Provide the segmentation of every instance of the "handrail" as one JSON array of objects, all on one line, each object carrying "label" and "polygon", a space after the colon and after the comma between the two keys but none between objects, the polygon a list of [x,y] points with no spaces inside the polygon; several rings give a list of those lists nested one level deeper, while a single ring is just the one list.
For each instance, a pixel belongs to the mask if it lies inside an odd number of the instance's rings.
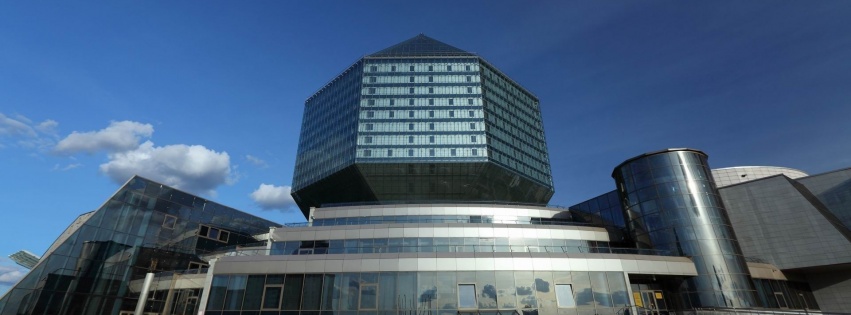
[{"label": "handrail", "polygon": [[[508,252],[519,253],[523,252],[532,253],[538,252],[543,253],[587,253],[620,254],[650,255],[659,256],[677,256],[668,251],[630,248],[596,247],[572,246],[537,246],[515,245],[431,245],[429,246],[379,246],[332,248],[305,248],[286,250],[282,249],[238,248],[233,251],[216,253],[217,256],[251,256],[284,255],[312,255],[335,254],[359,254],[382,253],[420,253],[437,252],[474,253],[504,253]],[[499,250],[507,247],[508,251]]]}]

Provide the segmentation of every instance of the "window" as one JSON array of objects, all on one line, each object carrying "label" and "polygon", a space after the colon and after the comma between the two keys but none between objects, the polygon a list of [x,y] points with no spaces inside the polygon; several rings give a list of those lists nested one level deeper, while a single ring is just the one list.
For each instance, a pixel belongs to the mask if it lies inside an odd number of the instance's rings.
[{"label": "window", "polygon": [[366,138],[365,136],[365,143],[372,143],[373,138],[371,136],[367,136]]},{"label": "window", "polygon": [[477,138],[474,134],[470,139],[472,140],[470,141],[474,143],[477,142]]},{"label": "window", "polygon": [[435,151],[434,149],[430,149],[429,152],[429,156],[431,156],[431,157],[435,156]]},{"label": "window", "polygon": [[390,118],[394,118],[395,114],[394,116],[395,112],[394,111],[390,111],[388,114],[389,119]]},{"label": "window", "polygon": [[467,87],[467,93],[473,93],[472,88],[473,87]]},{"label": "window", "polygon": [[414,155],[414,151],[413,149],[409,149],[408,151],[408,155],[409,157],[413,157]]},{"label": "window", "polygon": [[471,71],[471,66],[467,65],[465,67],[465,71]]},{"label": "window", "polygon": [[573,296],[572,287],[570,284],[556,284],[556,294],[558,305],[558,307],[562,308],[566,308],[575,307],[575,301]]},{"label": "window", "polygon": [[229,239],[230,232],[216,228],[203,225],[200,225],[199,228],[198,235],[202,237],[214,240],[225,243],[227,243]]},{"label": "window", "polygon": [[432,118],[434,117],[434,111],[432,110],[433,111],[429,111],[429,117]]},{"label": "window", "polygon": [[428,78],[428,82],[433,82],[433,76],[429,76]]},{"label": "window", "polygon": [[413,83],[414,81],[415,83],[415,77],[411,76],[410,78],[409,76],[409,82]]},{"label": "window", "polygon": [[434,143],[435,141],[435,137],[433,136],[429,136],[429,141],[430,143]]},{"label": "window", "polygon": [[377,72],[377,66],[371,66],[370,69],[371,72]]},{"label": "window", "polygon": [[412,64],[409,68],[409,71],[415,71],[415,68]]},{"label": "window", "polygon": [[476,128],[476,124],[474,123],[470,123],[470,128],[471,130],[475,130]]},{"label": "window", "polygon": [[366,124],[365,129],[369,131],[373,130],[373,124]]},{"label": "window", "polygon": [[475,117],[475,111],[472,111],[472,110],[468,112],[468,116],[471,117]]},{"label": "window", "polygon": [[369,88],[368,91],[369,94],[374,94],[376,93],[376,89],[374,88]]},{"label": "window", "polygon": [[414,105],[414,99],[409,99],[409,105]]},{"label": "window", "polygon": [[377,82],[377,78],[375,77],[370,77],[369,80],[370,83],[374,83]]},{"label": "window", "polygon": [[371,150],[364,150],[364,156],[366,157],[370,157],[371,155]]},{"label": "window", "polygon": [[373,118],[374,116],[374,111],[368,111],[367,113],[367,117],[369,118]]},{"label": "window", "polygon": [[175,216],[169,215],[165,215],[164,222],[163,220],[162,226],[163,228],[170,229],[174,229],[175,225],[176,225],[177,217]]},{"label": "window", "polygon": [[428,91],[428,93],[433,94],[434,92],[434,88],[429,88]]},{"label": "window", "polygon": [[472,155],[474,156],[478,156],[478,150],[476,149],[472,149],[471,152]]},{"label": "window", "polygon": [[468,99],[468,105],[472,105],[474,104],[473,99]]},{"label": "window", "polygon": [[413,143],[414,141],[414,136],[409,136],[408,139],[408,143]]},{"label": "window", "polygon": [[369,106],[374,106],[375,104],[375,100],[373,99],[369,99],[367,102]]},{"label": "window", "polygon": [[472,82],[472,77],[470,76],[466,76],[466,82]]},{"label": "window", "polygon": [[429,126],[429,130],[434,130],[435,126],[434,127],[434,123],[430,123]]},{"label": "window", "polygon": [[433,71],[433,66],[431,65],[428,66],[428,71]]},{"label": "window", "polygon": [[389,101],[389,105],[391,106],[395,105],[395,101],[394,99],[390,99]]},{"label": "window", "polygon": [[458,307],[462,309],[477,308],[475,284],[458,284]]},{"label": "window", "polygon": [[449,100],[448,98],[448,104],[450,105],[454,105],[454,99],[450,98]]},{"label": "window", "polygon": [[283,289],[282,285],[267,285],[264,289],[262,308],[265,309],[280,309],[281,296]]},{"label": "window", "polygon": [[434,105],[434,99],[429,99],[428,102],[429,105]]},{"label": "window", "polygon": [[408,130],[414,130],[414,125],[412,122],[410,125],[409,123]]},{"label": "window", "polygon": [[377,309],[377,284],[364,284],[360,286],[360,298],[359,309]]},{"label": "window", "polygon": [[408,117],[411,118],[415,117],[414,116],[414,111],[409,111]]},{"label": "window", "polygon": [[415,93],[415,89],[413,88],[409,88],[409,94],[413,94]]},{"label": "window", "polygon": [[391,72],[395,72],[396,70],[396,66],[391,66]]},{"label": "window", "polygon": [[452,71],[452,66],[450,65],[447,66],[447,71]]},{"label": "window", "polygon": [[456,156],[457,152],[456,149],[451,149],[450,151],[450,155],[452,156]]},{"label": "window", "polygon": [[393,155],[393,151],[389,149],[387,151],[387,155],[388,157],[392,157]]},{"label": "window", "polygon": [[449,117],[455,117],[454,111],[449,111]]}]

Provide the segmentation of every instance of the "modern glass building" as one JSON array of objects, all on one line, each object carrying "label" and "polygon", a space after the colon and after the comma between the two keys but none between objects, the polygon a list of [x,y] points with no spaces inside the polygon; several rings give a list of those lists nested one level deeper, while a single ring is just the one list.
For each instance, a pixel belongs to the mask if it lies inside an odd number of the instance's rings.
[{"label": "modern glass building", "polygon": [[306,216],[310,208],[325,204],[366,202],[493,201],[545,205],[554,193],[538,98],[480,57],[423,35],[418,36],[360,59],[306,101],[293,184],[293,196]]},{"label": "modern glass building", "polygon": [[[142,281],[148,273],[194,274],[202,279],[209,262],[203,255],[231,246],[256,242],[252,235],[266,232],[277,224],[140,177],[133,177],[97,210],[81,216],[65,230],[27,275],[0,299],[0,314],[120,314],[134,311],[139,301],[141,287],[133,284]],[[193,288],[179,293],[178,299],[168,300],[165,295],[150,295],[143,311],[147,314],[178,310],[191,314],[196,310],[201,288]]]},{"label": "modern glass building", "polygon": [[399,315],[503,315],[740,314],[851,312],[851,168],[810,176],[797,170],[773,167],[741,167],[710,170],[706,153],[691,149],[670,149],[639,155],[616,166],[613,173],[615,189],[568,208],[546,205],[553,190],[537,98],[478,56],[421,35],[361,59],[307,100],[293,185],[295,197],[308,222],[280,225],[136,176],[97,210],[79,216],[35,263],[31,272],[0,298],[0,314]]}]

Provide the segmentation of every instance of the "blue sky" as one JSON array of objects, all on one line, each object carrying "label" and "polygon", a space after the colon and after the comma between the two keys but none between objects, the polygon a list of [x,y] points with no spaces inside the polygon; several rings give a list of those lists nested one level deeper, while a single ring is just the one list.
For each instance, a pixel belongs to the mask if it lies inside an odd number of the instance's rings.
[{"label": "blue sky", "polygon": [[304,100],[360,57],[422,33],[468,51],[477,52],[540,98],[556,189],[552,204],[571,205],[612,189],[611,169],[623,160],[642,153],[670,147],[690,147],[706,151],[714,168],[745,165],[776,165],[801,169],[812,174],[851,166],[851,35],[851,1],[688,1],[437,1],[428,3],[409,1],[333,1],[63,2],[8,1],[0,4],[0,224],[0,293],[23,272],[5,257],[21,248],[40,254],[77,215],[98,208],[132,172],[179,186],[219,202],[277,222],[302,221],[301,215],[289,207],[285,193],[290,185]]}]

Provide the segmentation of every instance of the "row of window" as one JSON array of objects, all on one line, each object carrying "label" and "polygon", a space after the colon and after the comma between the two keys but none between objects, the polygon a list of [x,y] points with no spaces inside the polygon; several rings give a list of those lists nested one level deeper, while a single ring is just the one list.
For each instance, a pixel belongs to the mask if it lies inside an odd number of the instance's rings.
[{"label": "row of window", "polygon": [[[447,86],[429,87],[423,87],[371,87],[365,88],[364,94],[373,95],[393,95],[416,94],[442,94],[446,95],[457,94],[456,87]],[[472,88],[468,88],[468,94],[473,94]]]},{"label": "row of window", "polygon": [[343,217],[324,219],[314,219],[312,226],[362,225],[377,224],[402,223],[483,223],[506,224],[537,225],[581,225],[581,223],[576,222],[571,219],[563,218],[546,218],[540,217],[518,216],[466,215],[409,215],[405,216],[375,216],[353,217]]},{"label": "row of window", "polygon": [[[358,151],[358,157],[421,157],[425,156],[434,157],[443,157],[448,156],[453,157],[480,156],[480,149],[476,148],[449,148],[451,149],[441,148],[436,149],[432,148],[430,149],[409,149],[389,149],[385,150],[364,149]],[[407,155],[399,155],[399,151],[403,152],[407,151]],[[481,152],[485,151],[483,148]],[[382,154],[386,152],[386,155]]]},{"label": "row of window", "polygon": [[[450,122],[429,122],[403,123],[399,122],[377,123],[367,123],[363,124],[363,131],[395,132],[410,131],[433,131],[437,130],[442,131],[452,131],[479,130],[478,123],[472,122],[468,123],[448,121]],[[476,142],[476,139],[471,138],[471,142]],[[464,128],[458,128],[461,126],[467,126]]]},{"label": "row of window", "polygon": [[295,241],[273,242],[271,251],[272,255],[336,254],[353,253],[391,253],[414,252],[540,252],[567,253],[605,253],[612,252],[608,242],[599,241],[535,238],[487,238],[453,237],[410,237],[404,238],[345,239],[329,240]]},{"label": "row of window", "polygon": [[629,298],[623,273],[613,272],[480,271],[476,272],[403,272],[359,273],[217,275],[213,277],[207,307],[208,312],[222,310],[302,310],[353,311],[361,310],[390,311],[415,311],[419,314],[435,313],[439,310],[538,310],[544,314],[555,314],[559,308],[573,308],[606,312],[629,305]]},{"label": "row of window", "polygon": [[[428,118],[456,118],[456,112],[464,112],[460,110],[436,110],[430,110],[426,111],[422,110],[409,110],[407,113],[407,118],[422,118],[427,115]],[[378,111],[370,110],[366,111],[365,118],[396,118],[396,113],[399,112],[404,113],[404,111],[396,111],[392,110],[388,111]],[[467,118],[476,118],[476,110],[467,110]]]},{"label": "row of window", "polygon": [[227,243],[229,239],[230,232],[225,230],[205,225],[200,225],[197,235],[206,238],[218,241],[223,243]]},{"label": "row of window", "polygon": [[469,75],[464,76],[437,76],[437,81],[434,76],[410,76],[406,79],[402,77],[382,77],[379,81],[379,77],[373,76],[366,78],[364,83],[390,84],[407,83],[451,83],[474,82],[473,76]]},{"label": "row of window", "polygon": [[[431,72],[436,70],[434,69],[439,69],[436,71],[446,70],[444,71],[450,72],[454,69],[457,71],[461,71],[462,68],[456,65],[454,68],[452,65],[437,66],[433,65],[423,65],[420,64],[416,65],[408,65],[407,67],[408,71],[413,72],[418,70],[421,71],[425,70]],[[391,65],[389,69],[390,72],[395,72],[400,69],[403,69],[404,66]],[[379,72],[379,66],[373,65],[369,67],[369,72]],[[473,65],[463,65],[463,71],[474,71]]]}]

